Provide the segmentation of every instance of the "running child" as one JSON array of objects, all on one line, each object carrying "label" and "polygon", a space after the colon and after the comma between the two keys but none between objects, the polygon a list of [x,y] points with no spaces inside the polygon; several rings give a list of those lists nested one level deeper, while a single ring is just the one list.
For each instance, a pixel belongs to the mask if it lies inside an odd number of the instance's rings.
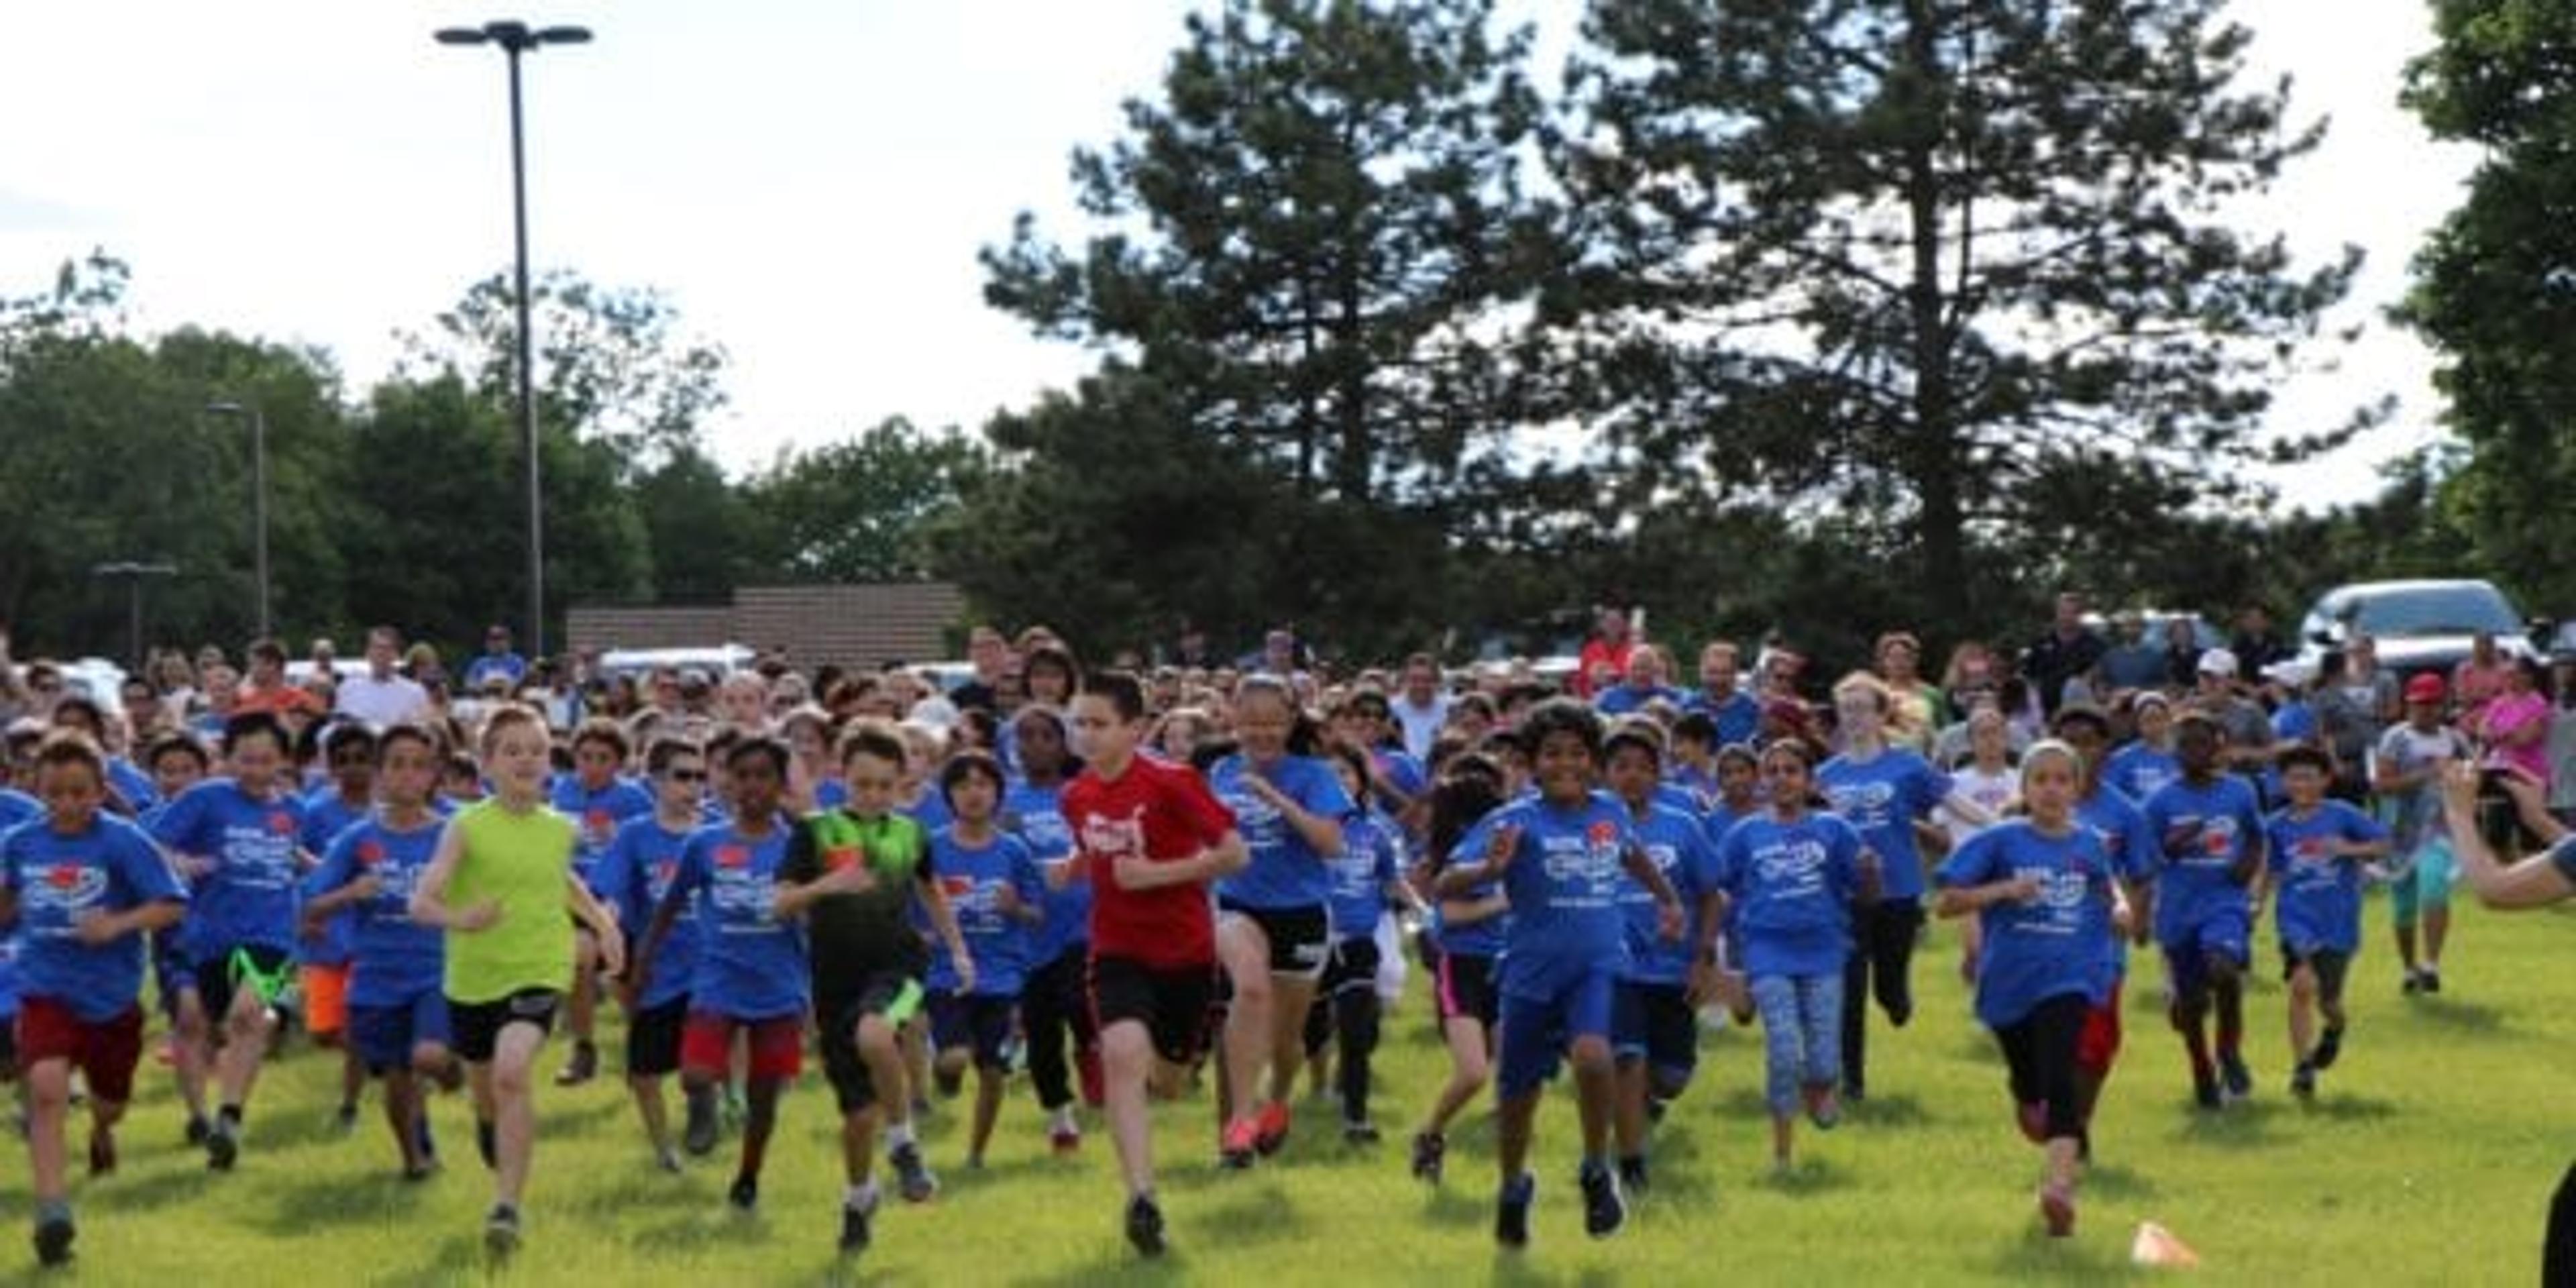
[{"label": "running child", "polygon": [[219,1113],[205,1141],[210,1169],[228,1172],[237,1160],[245,1110],[278,1023],[275,1004],[293,978],[299,887],[307,860],[300,846],[303,806],[285,775],[290,736],[277,714],[257,712],[233,716],[226,724],[221,748],[231,775],[201,782],[174,801],[154,820],[151,831],[196,886],[181,940],[208,1023],[222,1026],[215,1068],[219,1091]]},{"label": "running child", "polygon": [[1626,1210],[1608,1155],[1615,1069],[1609,1043],[1614,982],[1627,960],[1621,874],[1651,890],[1658,904],[1658,934],[1679,941],[1685,920],[1679,894],[1637,845],[1627,809],[1594,788],[1602,759],[1602,725],[1590,708],[1570,699],[1551,699],[1531,709],[1520,730],[1532,749],[1537,795],[1507,804],[1484,819],[1463,847],[1480,851],[1482,862],[1442,874],[1438,888],[1446,896],[1483,884],[1501,883],[1513,911],[1501,964],[1498,1156],[1502,1178],[1494,1233],[1505,1248],[1525,1247],[1536,1181],[1526,1167],[1540,1091],[1562,1055],[1573,1065],[1583,1137],[1580,1172],[1587,1234],[1604,1239],[1624,1225]]},{"label": "running child", "polygon": [[1374,1144],[1380,1136],[1368,1113],[1372,1059],[1379,1040],[1381,1002],[1377,987],[1381,957],[1377,930],[1390,902],[1406,906],[1418,904],[1405,880],[1401,825],[1377,809],[1367,789],[1371,752],[1355,744],[1336,747],[1328,762],[1354,807],[1341,819],[1344,849],[1328,861],[1334,879],[1328,919],[1336,934],[1316,996],[1308,1008],[1304,1036],[1307,1062],[1320,1072],[1328,1063],[1336,1067],[1343,1139],[1350,1145]]},{"label": "running child", "polygon": [[774,907],[794,825],[780,808],[791,756],[784,744],[765,735],[751,735],[727,752],[734,807],[731,822],[692,833],[636,954],[632,985],[640,996],[652,994],[658,952],[684,910],[694,911],[699,929],[681,1045],[682,1078],[693,1097],[706,1096],[727,1079],[737,1033],[748,1051],[745,1088],[747,1112],[737,1172],[726,1197],[735,1210],[748,1213],[757,1206],[758,1187],[783,1088],[801,1073],[801,1031],[809,1000],[809,963],[801,935]]},{"label": "running child", "polygon": [[1618,975],[1613,1006],[1613,1051],[1616,1067],[1615,1129],[1620,1185],[1635,1195],[1648,1186],[1647,1141],[1650,1124],[1661,1121],[1668,1105],[1687,1088],[1698,1064],[1697,1004],[1716,995],[1714,943],[1721,897],[1716,888],[1714,852],[1698,814],[1658,802],[1657,788],[1663,781],[1661,737],[1653,724],[1632,719],[1615,724],[1605,740],[1608,784],[1627,811],[1637,845],[1678,894],[1685,912],[1684,935],[1669,939],[1659,934],[1657,901],[1642,884],[1622,891],[1628,964]]},{"label": "running child", "polygon": [[[2163,950],[2174,995],[2170,1018],[2186,1045],[2197,1102],[2207,1110],[2252,1093],[2252,1076],[2242,1058],[2243,973],[2249,964],[2250,890],[2264,862],[2264,824],[2251,783],[2220,766],[2226,737],[2216,718],[2196,709],[2177,717],[2176,742],[2182,777],[2157,790],[2141,806],[2144,826],[2159,846],[2159,871],[2149,892],[2155,935]],[[2218,1018],[2216,1058],[2213,1062],[2206,1025],[2214,1003]]]},{"label": "running child", "polygon": [[2144,943],[2149,929],[2142,919],[2143,886],[2152,880],[2158,864],[2158,844],[2133,801],[2106,780],[2111,731],[2109,716],[2095,705],[2070,701],[2061,706],[2053,722],[2054,735],[2076,751],[2084,772],[2075,809],[2077,820],[2099,837],[2123,886],[2124,902],[2115,907],[2114,937],[2109,947],[2113,972],[2108,994],[2090,1010],[2077,1049],[2077,1087],[2083,1132],[2079,1137],[2079,1160],[2090,1164],[2096,1142],[2092,1129],[2094,1112],[2122,1042],[2121,1006],[2130,942]]},{"label": "running child", "polygon": [[966,751],[953,756],[940,770],[939,787],[955,821],[931,837],[931,864],[973,967],[970,974],[956,971],[953,958],[932,961],[926,982],[936,1055],[934,1075],[945,1093],[953,1093],[971,1062],[977,1076],[966,1163],[971,1170],[982,1168],[1009,1071],[1007,1048],[1017,1022],[1018,1001],[1026,976],[1028,938],[1043,916],[1044,882],[1026,843],[995,826],[1004,781],[999,762],[983,751]]},{"label": "running child", "polygon": [[[2288,1024],[2294,1070],[2289,1089],[2301,1098],[2314,1095],[2317,1074],[2331,1067],[2339,1056],[2346,1025],[2343,988],[2351,958],[2359,943],[2362,864],[2388,853],[2388,832],[2374,820],[2347,802],[2327,798],[2334,779],[2334,761],[2324,749],[2302,744],[2282,752],[2277,762],[2288,804],[2267,820],[2266,838],[2275,895],[2276,926],[2290,994]],[[2319,1012],[2325,1021],[2321,1035],[2316,1027]]]},{"label": "running child", "polygon": [[2425,673],[2407,680],[2403,690],[2405,719],[2383,733],[2374,754],[2373,788],[2390,814],[2392,857],[2386,864],[2393,932],[2402,968],[2402,994],[2440,992],[2440,965],[2450,926],[2450,891],[2457,868],[2447,833],[2441,780],[2447,766],[2471,756],[2468,740],[2443,720],[2447,691],[2440,675]]},{"label": "running child", "polygon": [[407,909],[414,921],[446,932],[444,980],[456,1052],[466,1063],[477,1116],[478,1146],[494,1175],[494,1202],[485,1221],[485,1246],[497,1257],[516,1250],[522,1234],[521,1207],[537,1133],[531,1071],[570,983],[574,954],[572,915],[591,928],[609,972],[622,970],[625,943],[614,918],[573,871],[578,825],[545,805],[549,737],[543,717],[525,705],[504,703],[487,716],[482,733],[482,769],[492,780],[495,794],[457,812],[443,829],[430,868],[420,877]]},{"label": "running child", "polygon": [[2085,768],[2075,750],[2052,739],[2032,746],[2019,763],[2019,793],[2028,817],[2008,820],[1971,836],[1939,869],[1936,910],[1944,919],[1976,914],[1985,926],[1976,979],[1975,1014],[1994,1034],[2009,1067],[2009,1084],[2022,1134],[2045,1149],[2046,1164],[2037,1202],[2050,1237],[2072,1235],[2084,1117],[2077,1054],[2089,1012],[2109,996],[2114,976],[2115,915],[2125,919],[2124,896],[2116,867],[2100,836],[2078,819],[2074,806]]},{"label": "running child", "polygon": [[[343,909],[318,915],[306,900],[298,949],[304,1025],[317,1046],[342,1052],[341,1100],[334,1121],[344,1133],[356,1127],[359,1099],[369,1071],[347,1035],[347,989],[352,951],[352,919]],[[324,856],[341,833],[367,818],[372,811],[377,752],[376,735],[360,722],[343,720],[316,725],[308,732],[328,772],[329,782],[305,795],[301,843],[307,856]]]},{"label": "running child", "polygon": [[1426,853],[1411,878],[1415,890],[1428,892],[1433,913],[1421,940],[1435,978],[1434,996],[1442,1040],[1450,1059],[1451,1073],[1411,1140],[1411,1174],[1435,1186],[1442,1180],[1448,1125],[1485,1086],[1490,1076],[1499,1011],[1495,965],[1503,946],[1510,904],[1500,887],[1490,882],[1470,884],[1454,893],[1439,894],[1439,880],[1451,867],[1470,861],[1462,844],[1483,818],[1502,804],[1505,770],[1481,754],[1467,753],[1452,760],[1431,795]]},{"label": "running child", "polygon": [[[624,775],[632,749],[623,728],[611,719],[595,717],[579,725],[572,739],[573,770],[556,778],[550,793],[552,806],[578,824],[575,873],[596,890],[596,870],[623,823],[655,812],[654,795]],[[566,1027],[573,1039],[570,1057],[554,1078],[557,1086],[575,1086],[596,1077],[595,1015],[600,994],[598,942],[586,929],[575,927],[576,966],[565,1010]]]},{"label": "running child", "polygon": [[[157,929],[148,938],[156,993],[170,1029],[164,1041],[186,1118],[184,1139],[191,1148],[203,1148],[213,1126],[205,1102],[205,1082],[212,1058],[204,1006],[182,943],[184,921]],[[153,775],[162,804],[137,819],[148,831],[169,803],[209,776],[213,767],[209,749],[195,733],[174,730],[155,739],[146,752],[146,766]]]},{"label": "running child", "polygon": [[1091,997],[1101,1036],[1106,1110],[1127,1193],[1124,1232],[1139,1254],[1154,1258],[1166,1249],[1165,1223],[1155,1191],[1147,1098],[1149,1086],[1170,1095],[1201,1046],[1214,985],[1216,946],[1208,884],[1244,868],[1250,859],[1233,817],[1195,771],[1137,755],[1146,717],[1142,688],[1131,674],[1110,671],[1085,677],[1071,710],[1073,732],[1088,766],[1065,791],[1062,807],[1076,839],[1081,873],[1093,886]]},{"label": "running child", "polygon": [[1020,997],[1023,1040],[1031,1086],[1047,1116],[1050,1147],[1060,1155],[1079,1148],[1082,1133],[1074,1115],[1076,1069],[1085,1101],[1096,1106],[1101,1102],[1099,1054],[1085,983],[1088,967],[1092,892],[1090,883],[1069,867],[1075,844],[1060,804],[1065,781],[1081,767],[1070,759],[1063,713],[1052,707],[1022,706],[1007,727],[1003,745],[1013,749],[1020,776],[1005,790],[1000,823],[1027,843],[1043,872],[1060,870],[1071,879],[1046,882],[1042,918],[1030,933],[1030,970]]},{"label": "running child", "polygon": [[426,1110],[426,1089],[432,1082],[452,1091],[462,1083],[462,1070],[452,1050],[452,1025],[442,985],[446,944],[437,929],[414,922],[407,909],[412,895],[435,855],[443,820],[430,807],[443,756],[438,738],[421,725],[397,724],[372,741],[378,802],[368,816],[342,831],[326,849],[320,868],[308,879],[308,916],[349,919],[348,1027],[351,1051],[367,1072],[383,1079],[385,1118],[395,1138],[404,1179],[418,1181],[436,1172],[437,1159]]},{"label": "running child", "polygon": [[68,1194],[66,1133],[73,1070],[81,1073],[92,1112],[88,1165],[93,1176],[115,1170],[114,1128],[132,1096],[133,1073],[140,1056],[143,1020],[137,1001],[142,979],[145,935],[181,920],[187,897],[149,836],[127,821],[101,813],[108,792],[105,760],[93,742],[73,732],[55,732],[37,748],[33,779],[46,813],[0,836],[0,920],[15,923],[21,993],[14,1038],[30,1099],[29,1146],[35,1214],[34,1247],[40,1263],[53,1266],[70,1258],[76,1230]]},{"label": "running child", "polygon": [[[655,813],[624,822],[592,877],[595,894],[617,914],[621,926],[647,928],[669,896],[687,840],[703,825],[701,803],[708,777],[707,761],[695,745],[675,737],[656,738],[646,749],[646,770],[655,798]],[[620,985],[620,1005],[627,1017],[624,1072],[659,1169],[678,1172],[662,1083],[679,1069],[701,934],[695,901],[683,900],[654,953],[657,968],[642,989],[633,970]],[[679,1143],[693,1156],[703,1156],[714,1149],[719,1131],[716,1090],[684,1082],[685,1124]]]}]

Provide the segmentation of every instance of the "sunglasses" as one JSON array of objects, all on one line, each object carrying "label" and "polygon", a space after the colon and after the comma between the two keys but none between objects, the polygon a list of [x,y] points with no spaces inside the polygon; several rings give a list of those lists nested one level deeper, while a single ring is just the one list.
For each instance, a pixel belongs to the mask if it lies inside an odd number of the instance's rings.
[{"label": "sunglasses", "polygon": [[708,779],[708,771],[701,770],[667,770],[664,776],[675,783],[687,784],[702,783]]}]

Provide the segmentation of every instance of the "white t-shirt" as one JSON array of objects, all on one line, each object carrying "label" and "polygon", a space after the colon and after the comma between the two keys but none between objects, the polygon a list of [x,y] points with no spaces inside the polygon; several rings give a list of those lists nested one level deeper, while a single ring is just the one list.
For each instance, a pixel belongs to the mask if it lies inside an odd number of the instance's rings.
[{"label": "white t-shirt", "polygon": [[398,674],[381,681],[367,673],[343,679],[337,687],[336,710],[359,719],[378,729],[421,714],[429,705],[428,695],[421,685]]},{"label": "white t-shirt", "polygon": [[1428,707],[1416,707],[1400,692],[1390,700],[1390,711],[1401,726],[1406,750],[1414,759],[1427,761],[1440,730],[1445,724],[1449,710],[1449,701],[1445,694],[1436,694]]},{"label": "white t-shirt", "polygon": [[[1971,762],[1952,770],[1953,797],[1967,800],[1984,809],[1988,815],[1999,819],[2018,792],[2018,771],[2009,766],[1990,774]],[[1938,820],[1947,831],[1954,847],[1983,829],[1951,809],[1946,799],[1936,812]]]},{"label": "white t-shirt", "polygon": [[[2408,722],[2387,728],[2374,752],[2378,765],[2409,776],[2445,761],[2464,757],[2470,753],[2464,739],[2450,726],[2441,726],[2428,733],[2418,731]],[[2442,838],[2445,827],[2440,779],[2437,774],[2413,790],[2382,797],[2395,807],[2391,830],[2394,847],[2393,862],[2403,864],[2430,841]]]}]

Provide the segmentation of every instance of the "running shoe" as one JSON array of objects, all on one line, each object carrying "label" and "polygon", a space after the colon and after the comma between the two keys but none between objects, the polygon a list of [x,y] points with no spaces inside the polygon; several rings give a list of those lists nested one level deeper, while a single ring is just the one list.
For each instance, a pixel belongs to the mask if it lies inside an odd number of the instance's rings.
[{"label": "running shoe", "polygon": [[517,1250],[521,1242],[521,1226],[519,1212],[511,1204],[496,1204],[489,1213],[485,1225],[485,1245],[488,1253],[495,1257],[506,1257]]},{"label": "running shoe", "polygon": [[874,1205],[852,1206],[845,1202],[842,1211],[840,1232],[837,1245],[839,1252],[844,1255],[854,1255],[866,1249],[871,1242]]},{"label": "running shoe", "polygon": [[2316,1089],[2316,1071],[2313,1063],[2303,1063],[2295,1069],[2289,1083],[2289,1089],[2293,1095],[2303,1099],[2312,1097]]},{"label": "running shoe", "polygon": [[2064,1238],[2073,1235],[2076,1218],[2074,1198],[2069,1188],[2054,1183],[2041,1187],[2038,1203],[2049,1237]]},{"label": "running shoe", "polygon": [[571,1087],[589,1082],[596,1076],[598,1063],[596,1046],[592,1041],[577,1041],[567,1062],[553,1080],[558,1087]]},{"label": "running shoe", "polygon": [[2242,1100],[2251,1095],[2254,1086],[2252,1075],[2240,1055],[2230,1053],[2221,1057],[2220,1068],[2223,1086],[2228,1098],[2232,1100]]},{"label": "running shoe", "polygon": [[1154,1199],[1150,1195],[1140,1194],[1132,1197],[1125,1212],[1125,1232],[1127,1239],[1140,1255],[1149,1258],[1159,1258],[1166,1250],[1164,1219]]},{"label": "running shoe", "polygon": [[1257,1134],[1256,1147],[1263,1156],[1275,1155],[1283,1146],[1291,1130],[1291,1111],[1286,1101],[1274,1100],[1265,1104],[1255,1117]]},{"label": "running shoe", "polygon": [[2343,1025],[2331,1025],[2324,1028],[2318,1044],[2312,1053],[2310,1061],[2316,1071],[2326,1071],[2338,1060],[2345,1031]]},{"label": "running shoe", "polygon": [[1058,1156],[1068,1156],[1078,1152],[1082,1141],[1082,1134],[1078,1125],[1069,1119],[1056,1122],[1049,1128],[1049,1140],[1051,1151]]},{"label": "running shoe", "polygon": [[1499,1194],[1495,1225],[1495,1236],[1498,1243],[1507,1248],[1516,1249],[1526,1247],[1529,1241],[1529,1216],[1535,1193],[1535,1178],[1526,1172],[1504,1183]]},{"label": "running shoe", "polygon": [[749,1213],[756,1208],[758,1200],[758,1183],[756,1178],[748,1175],[737,1176],[727,1191],[727,1202],[736,1212]]},{"label": "running shoe", "polygon": [[1594,1164],[1581,1169],[1580,1181],[1584,1199],[1586,1232],[1591,1238],[1602,1239],[1614,1234],[1625,1224],[1626,1208],[1616,1176],[1605,1166]]},{"label": "running shoe", "polygon": [[692,1156],[703,1156],[711,1153],[717,1144],[721,1129],[717,1097],[712,1088],[700,1088],[687,1093],[682,1146]]},{"label": "running shoe", "polygon": [[938,1193],[939,1182],[927,1166],[917,1142],[908,1141],[890,1151],[889,1160],[897,1174],[899,1194],[907,1203],[926,1203]]},{"label": "running shoe", "polygon": [[77,1232],[69,1215],[55,1215],[45,1219],[37,1225],[33,1238],[34,1247],[39,1264],[47,1266],[58,1266],[68,1263],[72,1257],[72,1247]]},{"label": "running shoe", "polygon": [[1259,1130],[1256,1120],[1251,1118],[1238,1118],[1227,1125],[1221,1136],[1220,1149],[1220,1163],[1228,1169],[1241,1170],[1251,1168],[1258,1154]]},{"label": "running shoe", "polygon": [[1410,1167],[1411,1173],[1415,1178],[1437,1186],[1441,1182],[1445,1153],[1445,1136],[1435,1132],[1420,1132],[1412,1137]]}]

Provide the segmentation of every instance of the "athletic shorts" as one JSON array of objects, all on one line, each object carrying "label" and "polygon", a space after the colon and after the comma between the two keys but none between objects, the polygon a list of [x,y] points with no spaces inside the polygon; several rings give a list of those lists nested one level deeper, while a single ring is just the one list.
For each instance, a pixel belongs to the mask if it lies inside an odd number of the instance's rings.
[{"label": "athletic shorts", "polygon": [[1444,951],[1438,959],[1435,993],[1439,1017],[1444,1021],[1471,1017],[1490,1030],[1499,1019],[1498,999],[1493,980],[1494,959],[1488,956]]},{"label": "athletic shorts", "polygon": [[1381,946],[1373,934],[1341,938],[1333,944],[1317,989],[1318,998],[1335,996],[1346,989],[1364,989],[1376,991],[1381,963]]},{"label": "athletic shorts", "polygon": [[1698,1032],[1697,1017],[1684,985],[1620,980],[1616,984],[1613,1000],[1611,1041],[1615,1057],[1622,1061],[1643,1060],[1655,1073],[1685,1079],[1696,1069]]},{"label": "athletic shorts", "polygon": [[1536,997],[1505,992],[1501,997],[1500,1040],[1496,1093],[1505,1100],[1532,1094],[1557,1071],[1560,1056],[1575,1042],[1586,1037],[1606,1040],[1610,1035],[1615,981],[1609,969],[1596,967],[1561,985],[1552,996]]},{"label": "athletic shorts", "polygon": [[451,1045],[452,1025],[448,1002],[438,989],[423,989],[407,1002],[382,1006],[349,1006],[346,1019],[352,1046],[371,1075],[409,1069],[413,1050],[422,1044]]},{"label": "athletic shorts", "polygon": [[287,950],[261,945],[243,945],[224,948],[193,964],[193,975],[211,1031],[221,1032],[240,988],[251,983],[243,969],[246,964],[264,977],[278,980],[281,985],[292,976],[288,972],[292,956]]},{"label": "athletic shorts", "polygon": [[1168,1065],[1188,1064],[1198,1056],[1211,1029],[1210,1018],[1218,972],[1213,963],[1162,969],[1125,957],[1095,956],[1090,965],[1090,993],[1096,1029],[1104,1032],[1113,1024],[1125,1021],[1141,1022],[1148,1029],[1155,1051]]},{"label": "athletic shorts", "polygon": [[814,1012],[819,1029],[818,1048],[839,1109],[845,1116],[875,1104],[879,1097],[857,1045],[857,1028],[864,1016],[876,1014],[897,1027],[915,1016],[924,997],[918,982],[908,970],[898,968],[880,971],[865,977],[854,992],[817,994]]},{"label": "athletic shorts", "polygon": [[1270,969],[1274,974],[1312,978],[1321,973],[1331,941],[1328,911],[1325,904],[1288,908],[1258,908],[1219,898],[1220,915],[1242,916],[1260,928],[1268,944]]},{"label": "athletic shorts", "polygon": [[14,1076],[19,1068],[16,1037],[16,1014],[0,1016],[0,1078]]},{"label": "athletic shorts", "polygon": [[2297,950],[2284,943],[2282,947],[2283,979],[2288,981],[2302,964],[2308,965],[2316,976],[2320,999],[2330,1003],[2340,1001],[2352,954],[2345,951],[2320,948]]},{"label": "athletic shorts", "polygon": [[933,1042],[942,1054],[952,1050],[971,1050],[973,1063],[978,1069],[1000,1071],[1008,1068],[1005,1052],[1017,1019],[1017,999],[995,995],[958,995],[943,991],[929,995],[928,1004]]},{"label": "athletic shorts", "polygon": [[334,1035],[344,1031],[349,1023],[346,996],[350,967],[346,962],[334,965],[306,964],[301,967],[300,977],[304,1003],[304,1022],[307,1033],[319,1037]]},{"label": "athletic shorts", "polygon": [[680,1067],[693,1076],[721,1082],[730,1072],[734,1033],[740,1031],[747,1035],[747,1076],[754,1081],[793,1081],[802,1071],[802,1014],[752,1019],[735,1017],[704,1010],[689,1011],[681,1035]]},{"label": "athletic shorts", "polygon": [[142,1049],[143,1017],[139,1007],[130,1005],[115,1018],[94,1022],[81,1019],[65,1004],[47,996],[22,997],[15,1025],[17,1053],[21,1072],[47,1060],[66,1060],[78,1071],[89,1094],[107,1104],[124,1104],[132,1099],[135,1072]]},{"label": "athletic shorts", "polygon": [[500,1030],[510,1023],[534,1025],[542,1035],[550,1034],[563,995],[555,989],[528,987],[491,1001],[469,1003],[447,998],[456,1054],[469,1064],[487,1064],[493,1059]]},{"label": "athletic shorts", "polygon": [[689,1008],[689,995],[682,993],[654,1006],[641,1009],[629,1017],[625,1041],[625,1073],[631,1077],[662,1077],[678,1071],[682,1063],[682,1039]]},{"label": "athletic shorts", "polygon": [[2076,1058],[2077,1067],[2098,1077],[2107,1074],[2122,1043],[2121,1005],[2122,1001],[2122,983],[2115,979],[2104,1001],[2089,1008],[2083,1027],[2079,1034]]},{"label": "athletic shorts", "polygon": [[2207,983],[2207,961],[2213,956],[2225,958],[2241,969],[2250,964],[2248,914],[2241,906],[2207,917],[2187,930],[2177,939],[2159,941],[2165,955],[2172,985],[2178,997],[2197,993]]}]

